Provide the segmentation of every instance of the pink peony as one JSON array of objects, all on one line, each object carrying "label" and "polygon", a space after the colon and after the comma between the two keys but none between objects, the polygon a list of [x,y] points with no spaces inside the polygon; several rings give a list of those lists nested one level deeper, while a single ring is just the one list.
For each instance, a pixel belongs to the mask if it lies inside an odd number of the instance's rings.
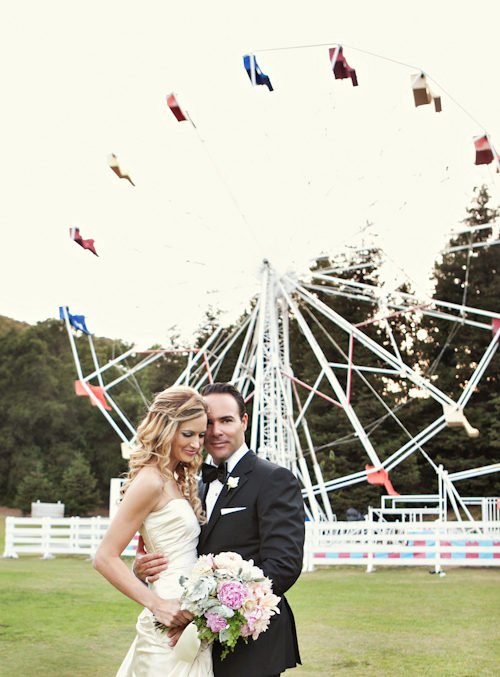
[{"label": "pink peony", "polygon": [[205,617],[207,618],[207,626],[212,632],[217,633],[224,629],[228,627],[228,624],[225,619],[214,613],[205,613]]},{"label": "pink peony", "polygon": [[248,590],[242,583],[233,580],[229,580],[222,583],[217,594],[219,601],[226,606],[234,610],[240,609],[248,595]]},{"label": "pink peony", "polygon": [[272,586],[271,582],[267,577],[262,581],[256,582],[252,582],[249,586],[254,597],[259,598],[264,596],[272,592]]},{"label": "pink peony", "polygon": [[247,637],[251,635],[253,631],[247,623],[245,623],[240,626],[240,635],[243,637]]},{"label": "pink peony", "polygon": [[[264,618],[260,618],[256,616],[247,616],[247,625],[244,631],[248,634],[246,636],[252,635],[252,637],[255,641],[261,633],[266,631],[269,625],[270,621]],[[241,626],[242,629],[244,626]],[[243,634],[243,632],[239,631]]]}]

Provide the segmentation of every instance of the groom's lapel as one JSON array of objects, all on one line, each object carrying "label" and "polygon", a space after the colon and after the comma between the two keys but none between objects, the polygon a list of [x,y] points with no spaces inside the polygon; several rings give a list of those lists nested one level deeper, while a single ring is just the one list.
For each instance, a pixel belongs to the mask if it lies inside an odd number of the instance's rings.
[{"label": "groom's lapel", "polygon": [[249,450],[235,467],[230,476],[234,478],[239,477],[238,486],[230,489],[227,485],[227,479],[223,488],[220,493],[211,515],[210,519],[207,524],[203,525],[201,532],[199,546],[202,547],[208,536],[218,522],[221,515],[221,510],[230,504],[235,502],[235,498],[243,485],[248,481],[248,474],[252,471],[257,455]]}]

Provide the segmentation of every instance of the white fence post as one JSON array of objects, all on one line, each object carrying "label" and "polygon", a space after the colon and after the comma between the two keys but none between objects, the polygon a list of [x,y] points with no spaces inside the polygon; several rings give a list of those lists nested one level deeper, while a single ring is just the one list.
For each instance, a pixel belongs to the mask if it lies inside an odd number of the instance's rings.
[{"label": "white fence post", "polygon": [[313,551],[313,547],[316,540],[311,532],[312,522],[306,522],[305,527],[305,535],[304,552],[303,565],[302,572],[308,572],[313,571],[314,568],[312,563]]},{"label": "white fence post", "polygon": [[41,517],[42,525],[42,551],[43,553],[41,559],[44,560],[53,559],[56,557],[51,554],[51,535],[52,523],[51,525],[52,517]]},{"label": "white fence post", "polygon": [[97,517],[92,518],[91,529],[91,535],[90,550],[89,557],[93,560],[101,539],[100,535],[101,517],[97,515]]},{"label": "white fence post", "polygon": [[70,517],[69,549],[75,551],[79,549],[80,545],[78,536],[79,532],[79,517],[75,516]]},{"label": "white fence post", "polygon": [[435,531],[435,548],[436,552],[435,559],[434,574],[438,574],[442,573],[441,564],[441,530],[437,527]]},{"label": "white fence post", "polygon": [[372,507],[369,507],[369,511],[368,518],[365,523],[366,527],[366,537],[367,559],[368,559],[367,566],[365,573],[372,573],[375,571],[374,562],[374,532],[373,511]]},{"label": "white fence post", "polygon": [[5,547],[3,555],[4,558],[17,558],[19,557],[15,550],[14,543],[14,531],[15,527],[14,518],[10,516],[6,516],[5,533]]}]

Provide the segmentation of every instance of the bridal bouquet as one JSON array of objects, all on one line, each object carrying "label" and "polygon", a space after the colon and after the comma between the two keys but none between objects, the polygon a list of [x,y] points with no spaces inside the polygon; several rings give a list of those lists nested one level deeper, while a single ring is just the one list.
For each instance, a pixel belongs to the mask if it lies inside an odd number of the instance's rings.
[{"label": "bridal bouquet", "polygon": [[242,637],[246,643],[250,635],[255,640],[268,628],[272,615],[281,613],[277,606],[281,598],[273,594],[271,580],[265,577],[261,569],[255,566],[252,560],[246,561],[238,553],[225,552],[218,555],[203,555],[199,557],[189,578],[181,577],[180,582],[184,589],[181,597],[182,607],[193,613],[193,622],[198,630],[198,637],[211,643],[217,640],[223,645],[222,658],[232,651],[238,639]]}]

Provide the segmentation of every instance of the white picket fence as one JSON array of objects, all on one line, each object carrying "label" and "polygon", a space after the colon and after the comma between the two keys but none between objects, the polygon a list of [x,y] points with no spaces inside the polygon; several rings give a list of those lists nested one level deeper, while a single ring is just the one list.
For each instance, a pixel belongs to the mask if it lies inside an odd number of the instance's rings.
[{"label": "white picket fence", "polygon": [[[304,559],[304,570],[309,571],[318,566],[347,565],[365,566],[369,572],[377,566],[428,566],[439,572],[443,566],[500,566],[500,525],[499,521],[453,522],[382,522],[365,520],[358,522],[341,522],[307,523]],[[49,559],[59,554],[84,555],[92,558],[111,520],[103,517],[35,518],[6,517],[6,525],[4,557],[17,557],[21,554],[40,554],[42,558]],[[134,556],[137,543],[137,534],[122,555]]]},{"label": "white picket fence", "polygon": [[453,522],[382,522],[365,520],[358,522],[307,523],[304,569],[309,571],[317,566],[350,565],[365,566],[369,572],[377,566],[429,566],[439,573],[443,566],[500,566],[500,525],[499,521]]},{"label": "white picket fence", "polygon": [[[49,559],[59,554],[86,555],[92,559],[111,520],[100,516],[85,518],[79,517],[57,518],[50,517],[34,518],[28,517],[22,518],[10,516],[6,518],[5,533],[5,549],[2,557],[16,558],[21,554],[40,554],[43,559]],[[134,557],[138,538],[137,534],[122,554]]]}]

